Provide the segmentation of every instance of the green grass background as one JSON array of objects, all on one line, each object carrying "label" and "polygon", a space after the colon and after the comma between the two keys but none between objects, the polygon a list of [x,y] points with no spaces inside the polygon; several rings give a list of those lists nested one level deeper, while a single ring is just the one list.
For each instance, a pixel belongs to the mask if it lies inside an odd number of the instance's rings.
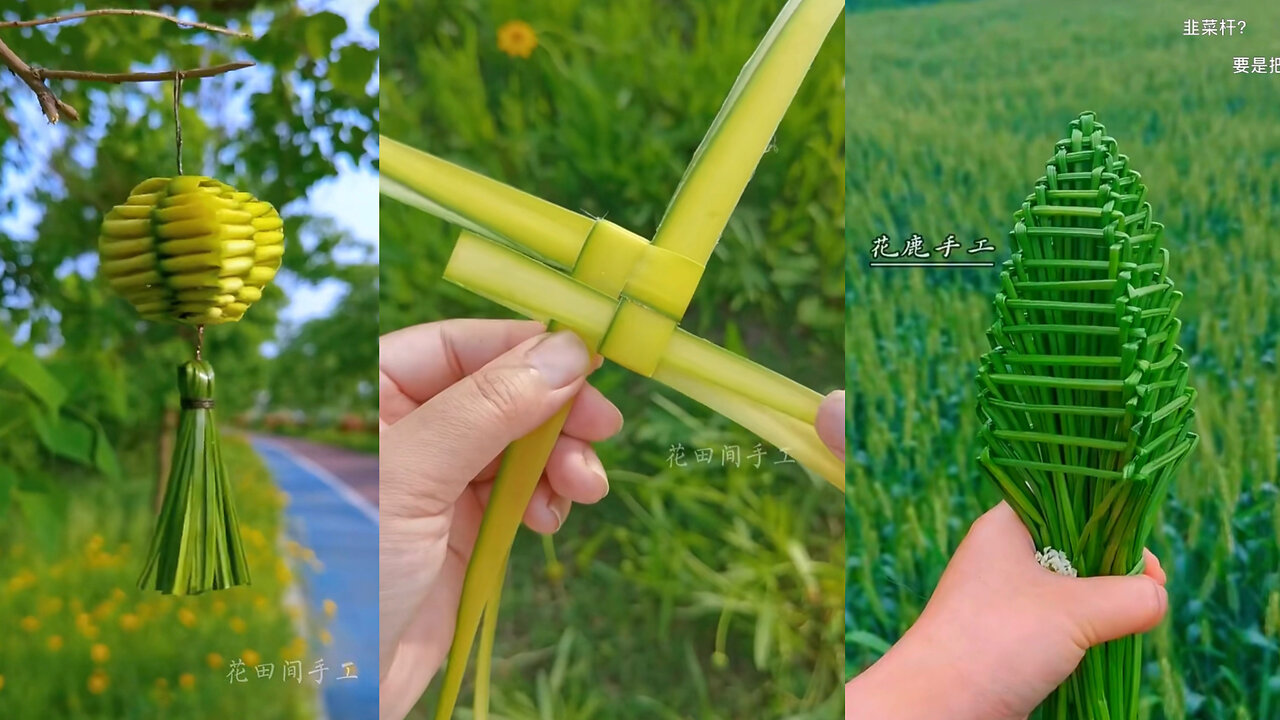
[{"label": "green grass background", "polygon": [[[791,464],[774,468],[774,448],[760,467],[721,468],[721,446],[740,445],[744,459],[759,440],[657,385],[609,364],[592,378],[627,416],[622,436],[599,447],[612,481],[612,493],[595,508],[576,508],[555,540],[553,557],[531,532],[518,536],[502,605],[494,673],[494,715],[503,718],[841,718],[843,537],[838,496]],[[491,175],[537,195],[651,236],[689,160],[741,68],[782,5],[775,0],[588,2],[584,0],[419,2],[398,0],[383,5],[381,129],[388,136]],[[842,226],[843,29],[833,32],[710,262],[683,326],[824,392],[840,386],[843,329]],[[508,313],[439,279],[458,230],[385,198],[381,216],[381,330],[452,317],[508,317]],[[507,57],[496,48],[497,27],[516,18],[531,24],[540,44],[529,59]],[[668,467],[669,447],[685,446],[690,467]],[[693,464],[693,448],[716,448],[712,466]],[[428,717],[430,694],[412,717]]]},{"label": "green grass background", "polygon": [[[285,605],[285,593],[301,563],[315,560],[309,550],[282,538],[283,496],[246,440],[236,435],[224,435],[223,451],[240,513],[242,538],[252,557],[253,587],[181,598],[140,592],[135,585],[153,528],[154,448],[140,448],[121,457],[127,478],[113,485],[87,484],[68,494],[66,527],[49,520],[17,533],[0,531],[0,616],[5,619],[5,635],[0,647],[0,716],[8,720],[42,720],[53,717],[99,720],[130,718],[252,717],[298,720],[316,717],[318,697],[308,672],[322,649],[328,619],[305,620],[298,607]],[[303,683],[283,682],[285,662],[300,661]],[[230,664],[240,658],[246,665],[247,683],[231,685]],[[274,665],[274,680],[256,678],[256,664]]]},{"label": "green grass background", "polygon": [[[873,237],[888,232],[897,247],[914,231],[936,246],[950,232],[966,243],[988,236],[1006,259],[1013,212],[1031,190],[1068,122],[1083,110],[1094,110],[1145,179],[1155,219],[1165,225],[1173,278],[1187,295],[1179,310],[1193,383],[1200,391],[1195,429],[1202,441],[1176,482],[1150,544],[1169,571],[1172,612],[1146,643],[1143,717],[1270,720],[1280,716],[1280,527],[1277,458],[1280,453],[1280,279],[1280,75],[1232,73],[1233,56],[1280,56],[1280,4],[1260,1],[1206,4],[1193,2],[1049,3],[984,0],[862,12],[847,15],[847,157],[848,321],[845,340],[851,388],[847,509],[846,674],[853,675],[872,662],[914,622],[968,524],[999,497],[975,471],[974,376],[991,320],[996,270],[888,270],[867,268]],[[1232,37],[1183,37],[1184,19],[1245,19],[1245,34]]]}]

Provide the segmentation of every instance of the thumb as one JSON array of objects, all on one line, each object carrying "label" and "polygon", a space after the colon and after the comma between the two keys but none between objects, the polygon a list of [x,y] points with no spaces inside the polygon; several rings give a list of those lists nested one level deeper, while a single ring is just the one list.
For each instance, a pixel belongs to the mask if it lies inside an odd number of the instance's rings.
[{"label": "thumb", "polygon": [[843,459],[845,455],[846,442],[845,437],[845,393],[840,389],[827,395],[819,407],[815,423],[816,431],[820,438],[834,454]]},{"label": "thumb", "polygon": [[1130,635],[1146,632],[1158,625],[1168,609],[1168,595],[1164,587],[1148,576],[1099,576],[1071,580],[1065,604],[1086,646],[1082,649]]},{"label": "thumb", "polygon": [[414,515],[433,514],[454,503],[470,481],[500,454],[507,445],[532,431],[574,398],[589,370],[590,354],[581,340],[572,332],[563,331],[532,337],[446,389],[388,428],[381,436],[382,490],[396,499],[385,504]]}]

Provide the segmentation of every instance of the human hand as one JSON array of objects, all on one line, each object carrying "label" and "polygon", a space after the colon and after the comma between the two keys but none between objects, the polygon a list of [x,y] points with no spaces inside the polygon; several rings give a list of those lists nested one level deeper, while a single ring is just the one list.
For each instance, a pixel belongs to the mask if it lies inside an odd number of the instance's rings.
[{"label": "human hand", "polygon": [[832,452],[842,459],[845,459],[845,393],[842,389],[832,392],[826,396],[819,407],[815,423],[816,430],[820,438]]},{"label": "human hand", "polygon": [[976,520],[952,558],[919,620],[887,654],[846,686],[846,715],[849,720],[934,720],[1023,720],[1077,667],[1088,647],[1154,628],[1165,615],[1168,604],[1164,572],[1154,554],[1144,550],[1145,568],[1142,576],[1073,578],[1058,575],[1038,565],[1031,536],[1008,504],[1002,502]]},{"label": "human hand", "polygon": [[609,492],[604,469],[590,444],[610,437],[622,427],[621,412],[585,381],[591,357],[582,342],[571,332],[546,333],[535,321],[452,320],[402,329],[380,338],[380,717],[400,718],[408,713],[442,663],[451,643],[463,580],[503,449],[536,428],[571,400],[574,404],[522,521],[535,532],[552,533],[560,528],[573,502],[594,504]]}]

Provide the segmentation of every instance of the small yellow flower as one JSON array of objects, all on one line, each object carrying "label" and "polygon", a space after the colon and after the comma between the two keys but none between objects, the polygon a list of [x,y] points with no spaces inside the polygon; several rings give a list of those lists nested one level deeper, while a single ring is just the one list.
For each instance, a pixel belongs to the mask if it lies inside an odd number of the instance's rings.
[{"label": "small yellow flower", "polygon": [[131,613],[127,613],[122,615],[119,622],[122,629],[129,631],[134,631],[140,626],[141,621],[138,615]]},{"label": "small yellow flower", "polygon": [[229,622],[229,626],[232,631],[238,634],[243,634],[246,629],[246,624],[244,620],[238,617],[233,617]]},{"label": "small yellow flower", "polygon": [[117,587],[112,590],[112,597],[116,602],[123,600],[126,596],[125,592],[121,588]]},{"label": "small yellow flower", "polygon": [[55,597],[45,597],[40,599],[38,606],[40,614],[45,615],[53,615],[58,613],[63,607],[63,602],[61,598]]},{"label": "small yellow flower", "polygon": [[242,652],[241,659],[247,667],[252,667],[258,665],[261,660],[261,656],[255,651],[251,649],[247,649]]},{"label": "small yellow flower", "polygon": [[109,684],[109,678],[102,670],[95,670],[90,676],[87,684],[89,692],[96,695],[100,694],[106,690]]},{"label": "small yellow flower", "polygon": [[299,637],[295,637],[290,643],[283,648],[281,655],[286,660],[300,660],[305,653],[306,648],[303,639]]},{"label": "small yellow flower", "polygon": [[329,618],[333,618],[336,616],[337,608],[336,602],[331,599],[324,599],[323,604],[324,614]]},{"label": "small yellow flower", "polygon": [[227,608],[226,603],[220,599],[215,601],[212,605],[212,611],[216,616],[220,616],[224,614]]},{"label": "small yellow flower", "polygon": [[529,24],[520,20],[511,20],[500,26],[497,32],[497,48],[512,57],[529,58],[538,45],[537,34]]},{"label": "small yellow flower", "polygon": [[99,534],[94,534],[89,540],[86,545],[86,550],[89,552],[95,552],[101,549],[105,542],[104,538]]},{"label": "small yellow flower", "polygon": [[0,674],[0,690],[3,690],[4,686],[4,676]]},{"label": "small yellow flower", "polygon": [[167,689],[169,685],[167,678],[161,677],[155,679],[155,688],[162,690]]},{"label": "small yellow flower", "polygon": [[113,613],[115,608],[112,602],[108,600],[109,601],[104,601],[94,608],[92,615],[94,619],[101,620]]},{"label": "small yellow flower", "polygon": [[179,622],[186,627],[191,628],[197,623],[197,616],[188,608],[183,607],[178,613]]},{"label": "small yellow flower", "polygon": [[109,648],[104,643],[96,643],[91,648],[90,655],[93,661],[100,664],[106,662],[110,656]]},{"label": "small yellow flower", "polygon": [[62,648],[64,643],[63,638],[59,635],[51,635],[47,640],[46,644],[49,650],[56,652]]},{"label": "small yellow flower", "polygon": [[179,678],[179,685],[184,689],[191,690],[195,684],[195,678],[193,674],[189,673],[182,673]]},{"label": "small yellow flower", "polygon": [[39,620],[33,616],[26,616],[21,620],[20,625],[26,632],[34,632],[38,630],[40,626]]},{"label": "small yellow flower", "polygon": [[322,644],[323,645],[327,646],[331,644],[333,639],[331,633],[326,629],[322,629],[320,632],[319,637]]},{"label": "small yellow flower", "polygon": [[269,601],[267,597],[263,595],[259,595],[254,598],[254,607],[257,609],[262,610],[267,608],[269,604]]},{"label": "small yellow flower", "polygon": [[223,659],[221,655],[215,652],[210,652],[206,657],[206,664],[212,669],[219,669],[223,664]]}]

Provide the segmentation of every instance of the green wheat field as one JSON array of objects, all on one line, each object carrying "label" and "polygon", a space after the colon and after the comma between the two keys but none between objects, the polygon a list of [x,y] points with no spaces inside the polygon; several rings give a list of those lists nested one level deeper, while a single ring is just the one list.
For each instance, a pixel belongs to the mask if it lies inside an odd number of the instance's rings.
[{"label": "green wheat field", "polygon": [[[992,313],[998,270],[869,268],[873,239],[886,233],[897,250],[915,232],[932,248],[952,232],[968,248],[978,237],[990,238],[997,264],[1008,257],[1013,213],[1029,193],[1071,118],[1092,109],[1144,177],[1155,219],[1165,225],[1174,281],[1184,293],[1182,341],[1199,396],[1194,430],[1202,439],[1171,491],[1150,544],[1170,574],[1171,614],[1145,643],[1143,718],[1270,719],[1280,717],[1280,524],[1277,460],[1280,453],[1280,278],[1280,73],[1234,73],[1233,57],[1280,57],[1280,4],[1258,0],[1208,5],[1193,2],[1049,3],[987,1],[867,8],[847,15],[846,177],[848,262],[846,347],[850,393],[848,487],[846,498],[846,676],[853,676],[875,661],[916,619],[968,524],[999,497],[977,474],[973,383]],[[1184,20],[1208,18],[1245,20],[1245,32],[1226,36],[1184,36]]]}]

